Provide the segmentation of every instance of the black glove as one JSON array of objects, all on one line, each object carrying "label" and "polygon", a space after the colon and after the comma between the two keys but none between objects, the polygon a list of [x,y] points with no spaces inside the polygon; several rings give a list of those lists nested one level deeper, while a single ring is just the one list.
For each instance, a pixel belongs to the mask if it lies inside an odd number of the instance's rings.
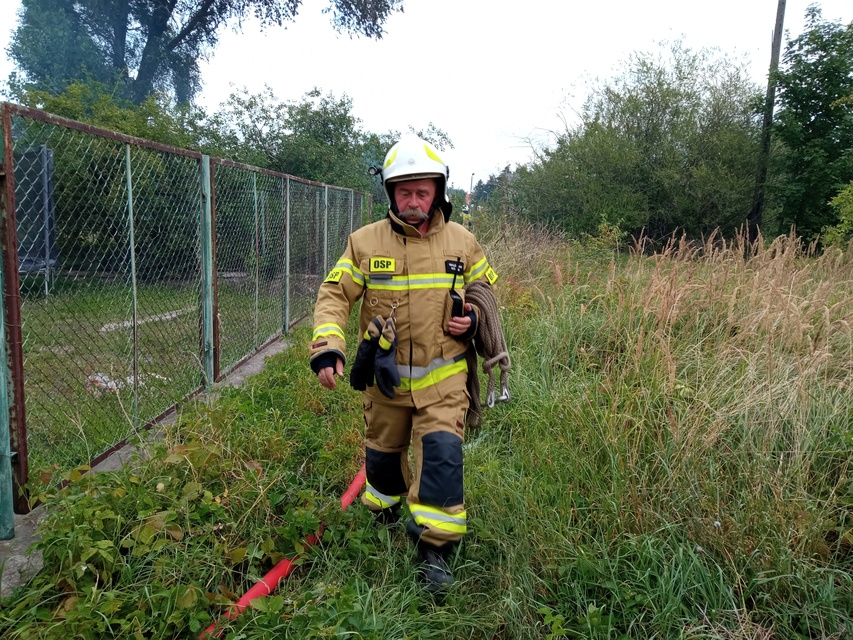
[{"label": "black glove", "polygon": [[374,378],[374,360],[384,322],[382,316],[374,316],[368,326],[364,338],[360,344],[350,373],[350,384],[355,390],[364,391],[368,386],[373,386]]},{"label": "black glove", "polygon": [[397,341],[397,335],[393,318],[387,318],[380,337],[374,361],[374,371],[377,385],[380,391],[388,398],[394,398],[395,394],[394,387],[399,387],[401,382],[396,363]]}]

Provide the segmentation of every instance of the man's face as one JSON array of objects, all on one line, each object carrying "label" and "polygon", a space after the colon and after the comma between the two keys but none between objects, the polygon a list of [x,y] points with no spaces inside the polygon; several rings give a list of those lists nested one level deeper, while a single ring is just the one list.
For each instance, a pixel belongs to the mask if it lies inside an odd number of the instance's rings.
[{"label": "man's face", "polygon": [[425,178],[421,179],[396,183],[394,190],[394,196],[400,219],[416,227],[429,218],[430,209],[434,201],[437,188],[435,178]]}]

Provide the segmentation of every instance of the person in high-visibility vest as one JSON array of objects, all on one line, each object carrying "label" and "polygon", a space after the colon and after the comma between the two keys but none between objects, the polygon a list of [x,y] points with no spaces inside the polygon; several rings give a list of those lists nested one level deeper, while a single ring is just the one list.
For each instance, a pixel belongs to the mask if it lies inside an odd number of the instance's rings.
[{"label": "person in high-visibility vest", "polygon": [[[314,313],[314,329],[310,350],[310,363],[322,387],[336,389],[336,377],[343,377],[346,358],[345,327],[353,306],[360,300],[359,345],[350,375],[350,384],[364,392],[364,408],[367,485],[361,501],[384,523],[397,522],[402,501],[406,500],[411,516],[405,528],[418,550],[418,573],[428,590],[440,590],[455,582],[449,564],[450,554],[468,529],[463,496],[463,436],[468,406],[466,350],[476,332],[480,310],[464,300],[464,285],[478,280],[491,284],[498,278],[473,234],[449,219],[452,208],[447,192],[448,168],[433,145],[415,136],[405,136],[388,151],[380,174],[391,206],[386,218],[351,233],[345,250],[320,287]],[[409,448],[414,461],[414,474],[409,461]]]},{"label": "person in high-visibility vest", "polygon": [[462,207],[462,220],[463,226],[467,229],[471,229],[471,216],[469,207],[467,204]]}]

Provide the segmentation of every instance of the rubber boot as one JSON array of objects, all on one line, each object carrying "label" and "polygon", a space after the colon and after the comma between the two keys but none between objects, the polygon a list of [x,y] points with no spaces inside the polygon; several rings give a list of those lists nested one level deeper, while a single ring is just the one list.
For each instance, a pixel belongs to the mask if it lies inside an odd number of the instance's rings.
[{"label": "rubber boot", "polygon": [[439,547],[424,541],[419,537],[424,528],[410,520],[407,524],[407,534],[414,539],[417,547],[417,574],[427,591],[433,593],[441,592],[449,588],[455,581],[449,566],[448,560],[456,544],[449,543]]}]

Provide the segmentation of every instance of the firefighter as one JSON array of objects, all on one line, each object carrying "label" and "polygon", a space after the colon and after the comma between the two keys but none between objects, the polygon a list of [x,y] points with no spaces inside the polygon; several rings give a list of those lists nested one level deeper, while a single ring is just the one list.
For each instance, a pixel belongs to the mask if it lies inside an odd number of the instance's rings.
[{"label": "firefighter", "polygon": [[321,385],[332,390],[345,372],[345,325],[356,302],[360,300],[359,345],[350,374],[350,384],[363,392],[367,485],[361,501],[384,523],[397,522],[402,500],[406,501],[411,516],[405,530],[417,546],[418,575],[430,591],[439,591],[455,582],[447,560],[468,529],[463,497],[463,443],[465,419],[468,406],[466,350],[477,329],[480,309],[464,300],[463,286],[476,280],[491,284],[498,278],[473,234],[450,219],[451,205],[447,192],[449,170],[433,146],[415,136],[405,136],[389,150],[379,173],[391,206],[386,218],[351,233],[345,251],[321,285],[315,307],[310,363]]},{"label": "firefighter", "polygon": [[471,215],[468,204],[465,204],[462,209],[462,221],[463,226],[467,229],[471,229]]}]

